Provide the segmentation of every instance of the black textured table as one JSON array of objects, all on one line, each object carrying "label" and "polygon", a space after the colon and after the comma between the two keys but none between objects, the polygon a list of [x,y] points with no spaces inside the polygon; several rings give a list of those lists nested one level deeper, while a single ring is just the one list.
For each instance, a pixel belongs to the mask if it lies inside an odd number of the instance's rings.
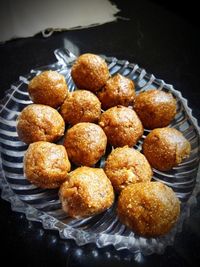
[{"label": "black textured table", "polygon": [[[199,100],[200,96],[199,55],[200,39],[195,17],[189,18],[186,8],[181,11],[169,5],[158,5],[153,2],[143,0],[136,3],[132,1],[115,1],[121,10],[118,21],[91,28],[67,31],[60,33],[55,33],[50,37],[45,39],[39,34],[31,38],[13,40],[0,45],[0,87],[1,99],[11,83],[18,79],[19,75],[28,73],[33,68],[52,63],[56,60],[53,53],[56,48],[65,47],[74,52],[84,53],[88,52],[107,55],[137,63],[149,72],[171,84],[186,97],[195,117],[200,120]],[[5,266],[14,263],[18,266],[116,266],[198,266],[200,259],[200,193],[197,197],[197,205],[192,208],[190,216],[184,224],[182,232],[176,236],[174,246],[168,247],[163,255],[156,255],[136,257],[127,250],[117,251],[111,246],[99,249],[92,244],[81,247],[77,247],[74,241],[61,240],[57,232],[44,230],[40,223],[27,221],[23,214],[12,212],[9,203],[0,199],[0,214],[1,262],[6,262]],[[193,11],[190,6],[189,11]],[[194,9],[194,17],[196,13]]]}]

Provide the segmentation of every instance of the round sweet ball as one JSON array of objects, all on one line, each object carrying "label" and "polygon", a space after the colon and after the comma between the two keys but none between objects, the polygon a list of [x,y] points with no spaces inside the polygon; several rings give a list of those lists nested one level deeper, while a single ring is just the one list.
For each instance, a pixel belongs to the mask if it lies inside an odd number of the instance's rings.
[{"label": "round sweet ball", "polygon": [[97,97],[91,92],[86,90],[77,90],[73,92],[68,94],[65,100],[60,109],[60,112],[66,123],[73,125],[80,122],[96,122],[99,120],[101,113],[101,104]]},{"label": "round sweet ball", "polygon": [[183,135],[181,132],[173,128],[163,127],[165,128],[158,128],[151,131],[147,136],[143,144],[143,152],[152,167],[159,170],[163,171],[167,171],[171,169],[176,166],[189,156],[191,150],[191,146],[189,142]]},{"label": "round sweet ball", "polygon": [[140,182],[147,182],[151,180],[153,174],[150,166],[145,156],[138,151],[132,148],[127,146],[114,149],[108,157],[105,163],[105,167],[104,169],[106,174],[110,180],[116,192],[119,192],[130,184],[134,184]]},{"label": "round sweet ball", "polygon": [[42,141],[32,143],[29,147],[25,154],[24,159],[24,171],[25,175],[30,182],[39,187],[46,189],[58,188],[62,183],[66,180],[67,174],[70,170],[71,167],[66,150],[64,146]]},{"label": "round sweet ball", "polygon": [[117,210],[120,221],[135,232],[136,234],[147,237],[155,237],[163,235],[169,232],[174,225],[178,219],[180,212],[180,203],[178,199],[172,189],[162,183],[158,182],[142,182],[140,183],[134,184],[127,187],[122,191],[119,197]]},{"label": "round sweet ball", "polygon": [[130,147],[135,145],[142,135],[143,133],[143,127],[141,122],[134,110],[131,109],[127,107],[120,106],[116,106],[109,109],[102,113],[100,119],[99,124],[103,129],[106,134],[109,143],[115,147],[122,147],[126,145],[130,146]]},{"label": "round sweet ball", "polygon": [[80,165],[91,166],[97,163],[98,161],[105,153],[107,142],[107,138],[103,130],[97,125],[93,123],[78,123],[68,130],[65,137],[64,144],[64,145],[66,149],[70,160],[77,165]]},{"label": "round sweet ball", "polygon": [[111,207],[113,203],[114,199],[114,194],[112,186],[109,180],[102,169],[98,168],[92,168],[83,166],[85,167],[80,167],[68,174],[67,179],[62,185],[60,189],[59,194],[62,205],[63,210],[71,217],[78,218],[86,217],[98,214],[102,212]]},{"label": "round sweet ball", "polygon": [[64,135],[65,125],[64,121],[62,117],[58,112],[58,111],[50,107],[45,105],[35,104],[31,104],[22,110],[22,111],[18,117],[17,121],[17,125],[16,127],[19,139],[28,144],[39,141],[47,141],[52,142],[56,141]]},{"label": "round sweet ball", "polygon": [[77,87],[81,89],[86,89],[95,92],[97,91],[104,86],[110,75],[109,72],[108,67],[104,59],[97,55],[89,53],[85,53],[78,57],[76,61],[72,67],[71,73],[73,80]]},{"label": "round sweet ball", "polygon": [[55,71],[47,70],[49,71],[45,71],[40,74],[36,76],[29,82],[28,86],[28,90],[30,97],[34,103],[39,104],[43,104],[51,106],[51,107],[56,108],[60,106],[64,101],[68,92],[68,89],[64,76]]},{"label": "round sweet ball", "polygon": [[149,90],[139,94],[135,99],[134,109],[138,115],[143,124],[144,128],[151,129],[164,127],[170,124],[171,122],[174,118],[176,114],[176,101],[174,97],[173,97],[171,93],[167,93],[163,91],[157,90]]},{"label": "round sweet ball", "polygon": [[100,99],[102,106],[103,109],[105,110],[112,107],[119,105],[127,106],[132,105],[135,97],[135,86],[132,80],[123,76],[119,74],[116,74],[116,75],[110,78],[106,83],[102,90],[98,92],[98,98]]}]

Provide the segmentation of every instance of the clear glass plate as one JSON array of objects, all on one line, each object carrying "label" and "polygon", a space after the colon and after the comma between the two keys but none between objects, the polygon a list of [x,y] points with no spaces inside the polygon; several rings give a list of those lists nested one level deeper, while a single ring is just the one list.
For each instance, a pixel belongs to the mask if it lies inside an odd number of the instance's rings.
[{"label": "clear glass plate", "polygon": [[[146,255],[154,253],[162,253],[166,246],[173,244],[176,233],[181,231],[183,222],[189,215],[190,207],[195,201],[196,194],[199,190],[199,184],[196,179],[199,165],[200,139],[200,131],[196,120],[192,115],[191,109],[187,107],[187,100],[182,97],[180,92],[176,91],[172,85],[168,85],[162,80],[156,78],[137,65],[124,60],[118,60],[113,57],[104,57],[108,65],[111,74],[120,73],[134,80],[136,85],[136,92],[147,90],[150,88],[171,92],[177,101],[177,114],[170,126],[180,130],[190,142],[192,148],[190,157],[178,166],[167,172],[161,172],[154,169],[153,179],[162,181],[173,189],[181,202],[181,215],[179,221],[175,226],[167,235],[157,238],[148,238],[140,237],[120,223],[117,218],[115,209],[116,203],[110,209],[103,213],[86,219],[71,219],[62,211],[57,190],[46,190],[38,188],[27,181],[23,174],[23,155],[27,148],[25,144],[19,140],[16,131],[16,119],[22,109],[27,105],[32,103],[27,92],[27,85],[30,79],[40,72],[47,69],[56,70],[65,76],[70,91],[73,91],[75,87],[70,74],[70,70],[74,60],[75,56],[65,49],[59,49],[55,51],[55,55],[58,61],[54,64],[31,70],[29,74],[24,76],[20,76],[18,81],[12,85],[6,96],[3,100],[0,107],[0,133],[1,173],[0,183],[2,190],[2,198],[11,202],[12,210],[25,213],[28,220],[36,221],[40,221],[45,229],[54,229],[58,230],[61,238],[68,239],[74,239],[78,245],[82,245],[93,242],[99,247],[101,247],[112,244],[117,250],[126,248],[135,253],[140,252]],[[146,129],[141,140],[136,144],[135,148],[141,151],[141,146],[145,137],[150,132]],[[104,158],[96,165],[102,167],[104,163]]]}]

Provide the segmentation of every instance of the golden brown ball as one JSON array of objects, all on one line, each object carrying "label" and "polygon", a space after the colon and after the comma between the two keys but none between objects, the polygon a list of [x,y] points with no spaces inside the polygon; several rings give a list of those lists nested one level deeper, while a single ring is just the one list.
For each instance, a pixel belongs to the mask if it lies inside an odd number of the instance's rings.
[{"label": "golden brown ball", "polygon": [[135,99],[134,109],[138,115],[143,124],[144,128],[151,129],[164,127],[170,124],[170,123],[174,118],[176,114],[176,101],[174,97],[173,97],[171,93],[167,93],[163,91],[157,90],[149,90],[139,94]]},{"label": "golden brown ball", "polygon": [[91,92],[90,91],[82,90],[77,90],[73,92],[68,94],[65,100],[60,109],[60,112],[66,123],[73,125],[80,122],[96,122],[99,120],[101,113],[101,104],[97,97]]},{"label": "golden brown ball", "polygon": [[28,144],[39,141],[45,141],[54,142],[60,138],[64,135],[65,125],[64,121],[62,117],[58,112],[58,111],[50,107],[45,105],[35,104],[31,104],[22,110],[22,111],[18,117],[17,122],[17,127],[16,127],[19,139]]},{"label": "golden brown ball", "polygon": [[25,154],[24,159],[24,171],[25,175],[29,181],[39,187],[49,189],[53,188],[57,188],[66,180],[67,174],[70,170],[71,166],[69,162],[66,150],[64,146],[51,143],[47,142],[40,141],[34,143],[29,146]]},{"label": "golden brown ball", "polygon": [[113,204],[114,198],[114,194],[112,186],[109,180],[102,169],[96,168],[80,167],[68,174],[67,179],[62,185],[59,192],[60,198],[62,205],[63,210],[70,216],[76,218],[86,217],[94,215],[102,212],[109,208]]},{"label": "golden brown ball", "polygon": [[120,106],[116,106],[109,109],[102,113],[101,117],[100,118],[99,124],[103,129],[106,134],[109,143],[115,147],[121,147],[126,145],[130,146],[130,147],[135,145],[142,135],[143,133],[143,127],[141,122],[134,110],[131,109],[127,107]]},{"label": "golden brown ball", "polygon": [[135,97],[135,86],[132,80],[123,76],[119,74],[116,74],[108,80],[102,90],[98,92],[98,98],[100,99],[102,106],[103,110],[119,105],[127,106],[132,105]]},{"label": "golden brown ball", "polygon": [[105,163],[105,167],[104,169],[106,174],[110,180],[115,190],[119,192],[126,187],[131,184],[139,182],[145,182],[150,181],[153,175],[152,170],[145,156],[138,151],[132,148],[125,146],[126,147],[118,148],[114,149],[108,157]]},{"label": "golden brown ball", "polygon": [[158,182],[143,182],[134,184],[127,187],[122,191],[119,197],[117,210],[120,221],[139,235],[150,237],[155,237],[163,235],[169,232],[174,225],[178,219],[180,212],[180,204],[178,199],[172,189],[162,183]]},{"label": "golden brown ball", "polygon": [[66,96],[68,92],[68,88],[64,76],[55,71],[47,70],[49,71],[45,71],[40,74],[36,76],[29,82],[28,87],[28,91],[31,98],[34,103],[39,104],[43,104],[48,105],[54,108],[58,107],[63,103]]},{"label": "golden brown ball", "polygon": [[107,142],[107,138],[103,130],[97,125],[93,123],[78,123],[68,130],[65,137],[64,144],[64,145],[66,149],[70,160],[77,165],[81,165],[90,166],[94,165],[105,153]]},{"label": "golden brown ball", "polygon": [[164,127],[166,128],[158,128],[151,131],[147,136],[143,144],[143,152],[146,157],[153,168],[163,171],[166,171],[171,169],[181,163],[183,159],[188,158],[190,153],[191,147],[189,141],[185,138],[181,132],[173,128]]},{"label": "golden brown ball", "polygon": [[104,86],[110,75],[109,72],[107,65],[104,59],[97,55],[89,53],[85,53],[78,57],[76,61],[72,67],[71,73],[73,80],[77,87],[81,89],[86,89],[95,92],[97,91]]}]

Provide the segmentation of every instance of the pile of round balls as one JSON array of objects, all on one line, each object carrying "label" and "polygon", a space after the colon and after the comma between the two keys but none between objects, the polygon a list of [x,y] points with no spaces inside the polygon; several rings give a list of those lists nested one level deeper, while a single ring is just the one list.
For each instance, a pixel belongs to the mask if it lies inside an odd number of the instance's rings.
[{"label": "pile of round balls", "polygon": [[[115,197],[114,192],[118,194],[117,213],[121,222],[140,235],[148,237],[155,237],[167,233],[177,221],[180,211],[180,203],[172,189],[160,182],[151,181],[153,173],[152,168],[162,171],[168,171],[188,157],[191,149],[190,144],[178,130],[167,127],[176,116],[176,101],[171,94],[160,90],[150,89],[136,95],[134,82],[130,79],[119,74],[111,76],[106,62],[99,56],[87,53],[78,57],[71,70],[71,75],[77,88],[74,92],[69,92],[64,76],[54,71],[44,71],[32,79],[28,86],[28,92],[34,104],[30,105],[23,109],[17,120],[17,130],[19,138],[29,146],[24,158],[24,174],[30,182],[42,188],[59,188],[59,194],[63,210],[70,216],[76,218],[82,218],[100,213],[111,207]],[[108,144],[112,146],[112,151],[106,159],[104,168],[95,168],[95,165],[105,153]],[[143,142],[142,153],[132,148],[143,135],[144,128],[151,130]],[[64,136],[64,141],[62,145],[54,144]],[[71,163],[77,167],[71,172]]]}]

